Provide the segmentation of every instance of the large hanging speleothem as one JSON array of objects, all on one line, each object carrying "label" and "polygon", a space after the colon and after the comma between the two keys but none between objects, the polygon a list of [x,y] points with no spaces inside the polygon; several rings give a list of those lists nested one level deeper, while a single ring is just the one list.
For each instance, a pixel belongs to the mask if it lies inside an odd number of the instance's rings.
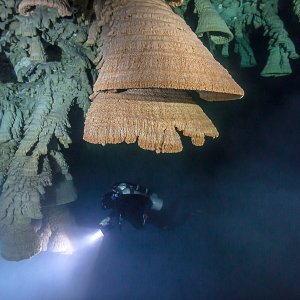
[{"label": "large hanging speleothem", "polygon": [[243,91],[224,68],[220,65],[183,20],[175,14],[165,2],[160,0],[122,0],[113,2],[113,8],[105,10],[110,11],[110,22],[105,24],[99,20],[98,24],[103,25],[101,36],[103,44],[96,62],[99,75],[94,87],[93,101],[86,118],[85,124],[84,139],[89,142],[104,145],[110,143],[133,143],[137,141],[139,146],[144,149],[170,153],[182,151],[182,144],[177,131],[183,131],[184,135],[190,136],[194,145],[201,146],[204,142],[204,136],[218,137],[218,133],[215,127],[198,105],[194,103],[182,90],[194,90],[199,91],[201,97],[207,100],[228,100],[237,99],[243,97]]},{"label": "large hanging speleothem", "polygon": [[205,96],[201,98],[212,100],[229,100],[242,98],[244,92],[232,78],[225,68],[221,66],[193,32],[183,19],[176,15],[164,1],[158,0],[128,0],[125,4],[121,4],[114,9],[112,19],[112,24],[107,43],[104,47],[105,53],[100,73],[94,87],[94,93],[103,90],[138,88],[161,88],[191,90],[196,90]]},{"label": "large hanging speleothem", "polygon": [[84,138],[90,142],[104,145],[109,143],[114,144],[124,142],[129,143],[133,143],[137,141],[139,146],[143,149],[156,151],[158,153],[162,152],[173,153],[182,151],[182,145],[180,137],[177,131],[182,131],[184,135],[190,137],[194,145],[199,146],[203,145],[205,136],[209,136],[214,138],[218,136],[218,132],[211,121],[202,110],[184,91],[157,89],[130,89],[126,91],[118,93],[99,93],[94,99],[86,117]]}]

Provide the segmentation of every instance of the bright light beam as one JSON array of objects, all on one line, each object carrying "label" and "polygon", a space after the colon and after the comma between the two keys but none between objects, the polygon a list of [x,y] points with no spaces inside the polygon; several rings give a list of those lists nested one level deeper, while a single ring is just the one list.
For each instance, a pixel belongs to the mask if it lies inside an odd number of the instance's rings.
[{"label": "bright light beam", "polygon": [[95,242],[103,237],[104,237],[104,235],[102,231],[101,230],[100,228],[98,231],[93,234],[89,236],[88,237],[88,241],[91,242]]}]

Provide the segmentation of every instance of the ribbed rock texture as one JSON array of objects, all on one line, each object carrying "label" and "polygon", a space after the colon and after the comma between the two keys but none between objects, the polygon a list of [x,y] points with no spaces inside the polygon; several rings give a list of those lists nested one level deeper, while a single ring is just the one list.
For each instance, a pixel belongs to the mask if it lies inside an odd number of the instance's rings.
[{"label": "ribbed rock texture", "polygon": [[[67,162],[62,152],[62,148],[68,148],[71,142],[69,134],[70,126],[68,119],[70,109],[76,104],[86,112],[89,106],[88,97],[92,90],[88,77],[91,67],[89,59],[83,48],[83,44],[87,38],[87,27],[74,23],[72,19],[63,19],[62,16],[71,15],[71,10],[67,1],[21,1],[0,1],[0,34],[1,66],[6,72],[1,74],[0,93],[0,220],[0,236],[2,247],[1,252],[4,257],[11,260],[18,260],[31,257],[44,249],[62,249],[61,242],[55,242],[54,238],[50,240],[54,246],[45,246],[45,235],[40,231],[35,230],[34,225],[38,220],[46,226],[46,207],[53,206],[52,216],[56,216],[55,208],[76,200],[76,192]],[[21,13],[28,12],[28,16],[18,15],[18,7]],[[62,233],[58,237],[62,239]]]},{"label": "ribbed rock texture", "polygon": [[100,36],[101,42],[97,44],[99,53],[94,61],[99,74],[93,88],[93,102],[88,112],[85,123],[84,140],[93,143],[104,145],[110,143],[114,144],[123,142],[130,143],[136,142],[143,149],[155,151],[159,153],[174,153],[182,151],[183,147],[178,131],[191,138],[193,145],[202,146],[204,142],[204,136],[218,137],[218,133],[215,127],[199,106],[190,99],[184,90],[193,90],[198,91],[201,97],[207,100],[230,100],[242,98],[244,92],[225,69],[213,57],[181,17],[177,16],[165,2],[160,0],[119,0],[117,1],[107,1],[99,6],[95,6],[96,19],[91,28],[88,40],[90,44],[94,44],[96,35]]},{"label": "ribbed rock texture", "polygon": [[120,4],[113,8],[110,30],[103,48],[103,63],[97,80],[94,86],[94,92],[105,90],[138,88],[136,89],[151,88],[193,90],[205,92],[205,96],[208,100],[221,99],[239,99],[244,95],[243,91],[224,68],[220,65],[183,20],[173,12],[167,4],[160,0],[132,0],[128,1],[114,1]]},{"label": "ribbed rock texture", "polygon": [[114,144],[123,142],[132,143],[137,142],[142,149],[166,153],[174,153],[182,151],[183,148],[180,137],[177,131],[182,131],[184,135],[190,137],[194,145],[198,146],[202,146],[206,135],[214,138],[218,136],[218,132],[211,121],[202,110],[185,92],[176,90],[150,89],[130,89],[125,92],[115,93],[100,93],[94,98],[86,118],[85,125],[84,139],[89,142],[104,145],[109,143]]}]

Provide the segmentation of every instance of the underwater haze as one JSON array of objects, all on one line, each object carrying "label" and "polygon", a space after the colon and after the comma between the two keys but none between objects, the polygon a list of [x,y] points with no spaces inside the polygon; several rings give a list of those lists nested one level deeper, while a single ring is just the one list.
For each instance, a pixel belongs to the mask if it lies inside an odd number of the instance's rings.
[{"label": "underwater haze", "polygon": [[299,299],[300,291],[299,277],[300,221],[299,217],[300,165],[300,130],[299,119],[300,113],[298,80],[300,72],[296,71],[294,75],[286,79],[261,79],[249,76],[244,84],[248,94],[243,101],[227,104],[225,114],[222,103],[214,103],[215,117],[220,133],[219,140],[209,140],[203,148],[192,147],[186,140],[184,151],[179,154],[156,154],[141,150],[135,145],[112,145],[102,148],[80,142],[74,143],[69,152],[73,175],[79,195],[78,200],[71,206],[77,223],[82,230],[89,231],[96,227],[103,214],[100,208],[99,198],[113,183],[125,180],[139,183],[151,187],[168,202],[176,201],[174,215],[179,224],[175,230],[161,230],[149,224],[142,230],[137,230],[125,223],[121,231],[113,231],[100,241],[69,256],[50,253],[42,253],[28,260],[17,262],[0,261],[0,299],[10,300],[65,299],[217,299]]},{"label": "underwater haze", "polygon": [[[268,43],[260,30],[251,40],[257,61],[257,67],[240,69],[238,57],[217,58],[245,91],[245,96],[238,101],[208,102],[200,99],[198,93],[192,92],[193,98],[203,109],[219,131],[219,137],[215,139],[207,137],[202,148],[192,145],[190,138],[181,136],[184,151],[174,154],[157,153],[139,148],[137,144],[99,145],[90,144],[82,140],[84,132],[84,117],[81,109],[73,108],[69,111],[71,128],[70,132],[72,143],[68,149],[60,149],[68,164],[79,197],[68,205],[77,225],[73,237],[78,249],[71,254],[43,252],[30,258],[18,261],[8,261],[0,256],[0,300],[224,300],[300,300],[300,99],[300,59],[292,61],[293,74],[281,77],[261,77],[260,73],[266,63]],[[125,220],[121,228],[105,231],[103,237],[93,242],[87,242],[87,237],[98,230],[99,222],[109,213],[101,209],[100,198],[117,182],[133,182],[149,188],[161,197],[172,221],[172,228],[163,229],[150,222],[142,229],[137,229]],[[286,27],[297,49],[300,53],[300,23],[295,17]],[[0,55],[0,84],[6,83],[6,72],[1,72],[5,54]],[[284,22],[288,21],[290,14],[281,10],[281,16]],[[78,92],[90,94],[78,85]],[[78,68],[82,73],[87,70]]]}]

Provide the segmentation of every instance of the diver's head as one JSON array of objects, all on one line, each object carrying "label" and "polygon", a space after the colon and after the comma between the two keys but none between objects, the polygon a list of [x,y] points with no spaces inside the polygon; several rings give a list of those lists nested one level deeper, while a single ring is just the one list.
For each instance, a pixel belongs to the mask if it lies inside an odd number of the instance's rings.
[{"label": "diver's head", "polygon": [[112,192],[107,192],[109,193],[104,194],[102,198],[101,199],[101,203],[102,209],[112,209],[114,206],[116,197],[116,193]]}]

